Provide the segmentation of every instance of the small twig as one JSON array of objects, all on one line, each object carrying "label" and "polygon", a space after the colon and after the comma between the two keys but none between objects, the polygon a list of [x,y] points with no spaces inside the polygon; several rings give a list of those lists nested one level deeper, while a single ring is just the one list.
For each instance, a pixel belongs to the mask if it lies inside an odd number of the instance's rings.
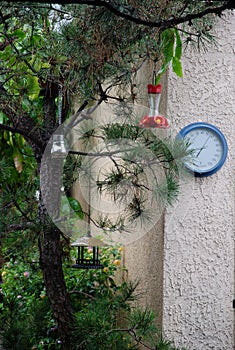
[{"label": "small twig", "polygon": [[147,349],[152,350],[156,350],[151,347],[150,347],[143,342],[142,342],[140,338],[136,336],[135,329],[136,328],[119,328],[117,329],[112,329],[107,332],[107,334],[114,332],[125,332],[129,334],[137,343],[142,345],[143,346]]},{"label": "small twig", "polygon": [[20,130],[19,130],[16,128],[8,126],[9,125],[0,124],[0,129],[8,131],[15,133],[21,133]]},{"label": "small twig", "polygon": [[25,219],[29,221],[29,222],[33,222],[27,215],[27,214],[23,212],[19,205],[16,201],[17,200],[13,200],[13,202],[15,206]]},{"label": "small twig", "polygon": [[125,152],[131,151],[133,149],[123,149],[125,150],[120,150],[104,152],[98,153],[100,152],[89,152],[77,151],[71,150],[70,149],[69,154],[73,154],[85,156],[96,157],[112,157],[113,155]]},{"label": "small twig", "polygon": [[[85,108],[88,104],[88,101],[84,101],[84,103],[83,103],[72,117],[70,117],[70,121],[66,126],[65,130],[65,134],[67,134],[70,130],[71,128],[75,126],[83,120],[85,119],[85,118],[84,114],[81,118],[81,113]],[[76,119],[80,116],[79,120]]]},{"label": "small twig", "polygon": [[70,294],[81,294],[85,296],[94,300],[95,300],[97,299],[93,296],[87,293],[81,291],[75,290],[73,290],[68,293]]},{"label": "small twig", "polygon": [[31,222],[27,222],[23,223],[17,224],[12,224],[5,227],[4,232],[4,233],[8,233],[18,231],[23,231],[28,229],[31,228],[35,227],[35,223]]}]

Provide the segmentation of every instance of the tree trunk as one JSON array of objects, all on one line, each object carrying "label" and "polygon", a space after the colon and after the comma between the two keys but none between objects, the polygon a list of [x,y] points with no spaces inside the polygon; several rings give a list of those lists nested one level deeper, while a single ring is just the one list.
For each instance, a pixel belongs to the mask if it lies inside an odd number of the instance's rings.
[{"label": "tree trunk", "polygon": [[39,242],[40,258],[40,263],[46,288],[47,294],[49,298],[53,313],[54,320],[57,324],[63,350],[72,350],[71,337],[71,327],[74,321],[73,311],[71,301],[68,293],[66,289],[62,265],[62,256],[61,235],[60,231],[52,221],[47,212],[49,206],[50,206],[49,213],[52,209],[56,212],[60,209],[58,203],[60,199],[60,194],[62,183],[61,175],[59,170],[61,166],[56,162],[61,162],[61,160],[52,160],[56,163],[49,167],[49,162],[53,161],[48,157],[40,166],[43,170],[43,178],[41,174],[41,189],[43,193],[43,199],[40,204],[39,213],[41,224],[41,229]]},{"label": "tree trunk", "polygon": [[[48,297],[52,308],[54,320],[57,324],[63,350],[72,350],[71,337],[71,327],[74,320],[71,302],[68,294],[66,288],[62,266],[62,251],[60,241],[60,231],[52,224],[44,225],[44,227],[40,234],[39,248],[40,252],[40,263]],[[46,218],[44,212],[44,223]]]}]

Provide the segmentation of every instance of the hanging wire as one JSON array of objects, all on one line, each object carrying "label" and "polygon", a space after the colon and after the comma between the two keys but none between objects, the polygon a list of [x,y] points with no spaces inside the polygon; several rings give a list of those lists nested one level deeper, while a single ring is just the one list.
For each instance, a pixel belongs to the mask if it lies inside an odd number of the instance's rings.
[{"label": "hanging wire", "polygon": [[154,61],[154,64],[152,78],[152,85],[155,85],[156,83],[156,61]]},{"label": "hanging wire", "polygon": [[88,182],[88,218],[87,233],[87,237],[91,237],[91,164],[89,164]]},{"label": "hanging wire", "polygon": [[59,127],[62,123],[62,109],[63,97],[63,93],[62,84],[59,84],[58,93],[58,121]]}]

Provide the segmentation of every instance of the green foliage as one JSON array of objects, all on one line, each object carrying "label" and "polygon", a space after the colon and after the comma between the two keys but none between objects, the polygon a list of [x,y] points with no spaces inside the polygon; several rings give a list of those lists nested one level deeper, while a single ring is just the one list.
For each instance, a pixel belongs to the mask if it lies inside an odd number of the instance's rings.
[{"label": "green foliage", "polygon": [[[175,350],[171,342],[162,339],[160,334],[155,325],[155,317],[152,311],[147,308],[142,310],[137,305],[140,295],[136,290],[138,282],[132,283],[124,278],[126,270],[122,263],[122,247],[104,247],[100,253],[103,269],[93,270],[83,270],[71,268],[72,262],[75,257],[75,252],[72,248],[70,252],[71,257],[67,257],[64,262],[65,281],[72,300],[76,320],[73,327],[73,350],[110,350],[111,344],[113,349],[119,350],[138,349],[139,344],[144,344],[153,349]],[[19,258],[6,262],[1,270],[3,281],[1,289],[0,318],[4,350],[56,350],[60,349],[61,344],[52,314],[39,267],[37,254],[32,252],[25,262]],[[88,256],[91,254],[88,247]]]},{"label": "green foliage", "polygon": [[75,343],[77,344],[73,349],[89,350],[98,349],[103,350],[110,349],[110,345],[112,344],[112,349],[118,350],[129,349],[137,349],[136,347],[131,345],[129,336],[125,334],[126,332],[118,329],[117,324],[117,310],[115,310],[116,305],[114,306],[108,302],[104,300],[99,301],[91,302],[80,312],[76,314],[76,324],[74,332],[75,334]]},{"label": "green foliage", "polygon": [[[0,318],[3,334],[3,345],[6,350],[29,350],[33,349],[48,350],[52,350],[61,349],[56,326],[52,317],[51,310],[45,289],[38,261],[38,255],[33,250],[31,245],[31,249],[25,258],[12,252],[14,259],[12,258],[5,263],[1,271],[3,282],[1,286],[1,294],[3,297],[0,304]],[[76,270],[71,268],[72,263],[70,259],[64,263],[66,283],[72,298],[75,310],[81,310],[87,303],[89,299],[97,296],[107,298],[116,289],[122,288],[114,283],[114,275],[118,268],[121,262],[121,253],[122,249],[110,248],[105,248],[101,256],[104,266],[104,270],[94,271],[90,271]],[[9,254],[4,248],[1,252],[5,259],[9,259]],[[72,259],[75,252],[72,249],[71,253]]]},{"label": "green foliage", "polygon": [[[57,11],[50,8],[46,10],[35,7],[30,16],[24,8],[17,8],[18,17],[9,25],[8,21],[3,21],[0,28],[2,41],[6,43],[3,50],[0,50],[0,58],[5,66],[5,70],[0,79],[4,84],[5,89],[12,94],[19,97],[21,107],[29,105],[35,107],[34,102],[41,99],[40,93],[45,88],[47,80],[58,83],[62,81],[68,96],[78,92],[80,98],[93,99],[95,94],[100,93],[101,84],[106,83],[116,86],[130,84],[133,75],[147,58],[156,61],[162,61],[162,68],[157,79],[163,74],[171,63],[176,74],[182,77],[182,71],[180,62],[182,50],[182,43],[178,30],[174,28],[165,29],[158,37],[155,30],[127,21],[101,7],[82,5],[78,6],[68,6],[65,11]],[[159,8],[151,7],[149,15],[157,20]],[[9,6],[3,3],[3,10],[8,16]],[[144,12],[150,5],[141,3],[140,8],[144,7]],[[161,12],[167,13],[167,9],[160,5]],[[14,5],[12,9],[14,13]]]},{"label": "green foliage", "polygon": [[[157,170],[155,173],[155,188],[154,192],[159,204],[165,203],[171,204],[177,196],[179,189],[178,185],[179,173],[179,169],[181,169],[181,162],[184,157],[188,156],[189,152],[187,146],[182,141],[167,139],[161,140],[152,133],[147,130],[142,130],[132,125],[125,126],[125,125],[112,124],[104,128],[105,137],[113,139],[123,138],[127,140],[135,141],[135,144],[128,144],[122,147],[127,149],[121,156],[125,163],[121,163],[120,167],[115,167],[108,172],[103,182],[98,184],[110,192],[116,193],[116,197],[120,198],[122,192],[121,188],[121,184],[128,182],[132,184],[132,188],[128,189],[130,192],[136,185],[142,196],[132,196],[136,203],[136,205],[133,204],[133,208],[138,209],[145,200],[145,191],[149,196],[150,192],[143,187],[148,184],[143,174],[156,165],[164,168],[165,180],[159,180]],[[125,195],[128,193],[125,187]]]},{"label": "green foliage", "polygon": [[[36,163],[34,159],[32,150],[21,135],[12,133],[7,131],[1,132],[0,130],[0,152],[1,156],[0,165],[0,181],[1,185],[0,208],[0,215],[1,235],[5,232],[7,233],[17,231],[23,223],[27,223],[25,227],[29,227],[33,228],[37,215],[37,209],[36,192],[39,187],[39,182],[36,170],[37,168]],[[11,229],[15,226],[15,230]]]},{"label": "green foliage", "polygon": [[[103,269],[89,270],[71,269],[71,262],[75,264],[77,251],[73,248],[70,252],[71,260],[69,259],[67,263],[64,267],[66,284],[68,288],[71,292],[71,296],[74,302],[75,310],[81,310],[83,306],[91,297],[100,296],[107,296],[113,293],[113,289],[118,289],[119,287],[115,284],[114,279],[115,274],[118,270],[121,265],[122,252],[123,248],[109,247],[99,247],[100,252],[101,262],[104,267]],[[92,254],[92,249],[88,247],[86,258],[91,258]],[[85,296],[89,298],[88,299],[83,297]]]},{"label": "green foliage", "polygon": [[172,68],[175,73],[180,77],[182,77],[183,76],[182,71],[181,61],[180,61],[182,54],[182,43],[180,35],[177,29],[175,28],[165,29],[161,34],[161,49],[163,54],[162,65],[162,66],[156,77],[155,84],[157,84],[162,76],[166,71],[172,62]]},{"label": "green foliage", "polygon": [[[48,5],[42,6],[12,4],[2,1],[1,6],[2,19],[0,27],[0,58],[3,68],[0,77],[0,81],[6,92],[11,94],[17,101],[19,107],[27,109],[31,116],[37,116],[37,121],[41,122],[41,102],[43,94],[48,82],[52,85],[62,83],[66,97],[70,103],[72,98],[76,93],[79,99],[93,100],[96,96],[102,94],[102,87],[104,83],[109,86],[121,87],[117,93],[123,96],[124,85],[131,84],[133,76],[147,59],[156,62],[161,62],[162,67],[157,77],[156,83],[171,64],[174,72],[181,78],[182,74],[181,59],[183,43],[194,42],[198,44],[206,43],[213,38],[211,32],[216,16],[207,16],[187,22],[180,27],[171,23],[168,28],[162,27],[156,28],[146,25],[138,25],[122,17],[121,14],[146,21],[146,24],[176,19],[210,8],[211,2],[168,1],[167,6],[164,1],[147,1],[122,1],[114,5],[120,16],[101,6],[77,5],[70,5],[53,7]],[[221,1],[215,5],[219,6],[225,2]]]},{"label": "green foliage", "polygon": [[[69,215],[71,211],[71,208],[76,214],[76,218],[79,219],[84,219],[84,213],[81,206],[80,202],[76,199],[72,197],[70,197],[62,196],[60,205],[61,215]],[[71,222],[72,224],[72,221]]]},{"label": "green foliage", "polygon": [[3,336],[3,345],[6,350],[39,349],[59,349],[60,345],[53,332],[54,322],[52,318],[51,311],[38,264],[38,257],[32,255],[31,260],[29,257],[27,262],[21,260],[18,255],[18,260],[11,260],[6,263],[2,270],[2,274],[3,282],[1,291],[3,298],[1,305],[0,303],[1,313],[0,320],[2,324]]},{"label": "green foliage", "polygon": [[72,297],[76,312],[75,313],[76,320],[73,329],[73,350],[91,350],[95,349],[104,350],[110,350],[110,346],[116,350],[138,349],[141,344],[146,345],[148,349],[177,350],[170,341],[162,339],[160,331],[156,328],[155,321],[155,317],[152,311],[147,308],[143,309],[138,307],[138,301],[141,295],[137,290],[138,282],[134,283],[122,278],[125,271],[125,267],[120,268],[123,248],[110,247],[101,249],[101,260],[104,266],[103,270],[87,271],[66,269],[66,281]]},{"label": "green foliage", "polygon": [[[80,128],[74,139],[77,143],[82,143],[82,151],[76,150],[66,160],[64,169],[63,182],[68,199],[74,182],[83,186],[85,181],[90,177],[90,185],[93,192],[97,194],[98,198],[108,195],[116,205],[122,205],[122,213],[116,218],[93,211],[90,216],[96,226],[106,231],[111,230],[125,231],[129,223],[137,221],[142,225],[152,220],[155,205],[149,205],[148,199],[151,197],[158,208],[164,208],[167,204],[172,204],[177,197],[179,190],[179,180],[183,157],[188,156],[189,152],[187,146],[181,141],[168,138],[163,140],[156,135],[152,130],[138,127],[139,118],[123,104],[119,104],[116,108],[117,117],[115,121],[99,126],[98,122],[94,125],[93,121],[85,121],[80,123]],[[86,216],[91,214],[84,212],[79,202],[72,208],[79,214]],[[96,167],[96,162],[105,158],[110,167]],[[67,199],[62,204],[64,214],[69,214],[70,208]],[[84,131],[80,136],[80,129]]]},{"label": "green foliage", "polygon": [[[8,30],[4,24],[1,24],[1,33],[4,33],[9,42],[3,51],[0,51],[0,58],[6,67],[13,67],[13,69],[9,69],[9,71],[6,71],[5,78],[6,82],[4,85],[7,90],[12,93],[18,95],[27,94],[30,100],[34,100],[38,98],[40,91],[39,83],[38,78],[35,73],[45,66],[42,64],[39,65],[35,63],[39,60],[37,58],[31,59],[31,53],[28,52],[28,48],[33,46],[31,41],[30,43],[30,34],[29,30],[22,31],[20,28],[16,30],[11,31],[11,26]],[[2,35],[2,39],[4,40],[4,35]],[[34,40],[34,34],[31,39]],[[14,75],[12,74],[14,71]],[[40,58],[40,52],[39,55]]]},{"label": "green foliage", "polygon": [[74,199],[76,198],[69,197],[68,200],[69,203],[71,207],[75,212],[80,219],[83,219],[84,217],[84,213],[83,213],[81,205],[78,200]]}]

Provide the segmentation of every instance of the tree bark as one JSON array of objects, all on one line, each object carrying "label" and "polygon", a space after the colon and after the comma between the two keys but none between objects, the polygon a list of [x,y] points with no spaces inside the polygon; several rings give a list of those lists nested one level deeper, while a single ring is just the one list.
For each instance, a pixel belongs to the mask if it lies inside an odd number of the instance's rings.
[{"label": "tree bark", "polygon": [[[40,257],[40,264],[46,288],[47,293],[52,309],[54,319],[57,325],[63,350],[72,350],[71,328],[74,320],[71,302],[68,294],[66,288],[62,266],[62,251],[60,241],[60,232],[53,224],[49,225],[44,225],[44,229],[40,233],[39,245]],[[43,213],[44,220],[47,220],[47,214]]]},{"label": "tree bark", "polygon": [[[71,350],[72,348],[71,330],[74,319],[72,306],[70,298],[66,288],[64,277],[62,262],[63,251],[61,243],[61,232],[52,221],[47,212],[45,203],[49,204],[55,211],[59,208],[58,204],[61,186],[61,178],[60,174],[55,173],[57,168],[55,167],[48,166],[47,171],[43,171],[44,176],[41,179],[41,189],[43,189],[44,196],[39,208],[39,216],[41,224],[41,228],[39,238],[40,264],[45,284],[48,297],[52,308],[54,320],[57,324],[63,350]],[[56,192],[59,195],[55,195]]]},{"label": "tree bark", "polygon": [[[39,218],[41,224],[39,238],[40,264],[47,293],[53,313],[54,319],[57,325],[60,338],[63,350],[72,350],[72,326],[74,319],[72,305],[69,294],[67,291],[64,277],[62,260],[63,252],[61,241],[61,233],[59,229],[54,223],[54,219],[58,216],[60,208],[60,201],[62,182],[62,176],[61,172],[63,159],[51,159],[50,154],[43,154],[38,161],[38,166],[41,174],[40,181],[40,188],[44,198],[40,198],[39,213]],[[58,94],[58,86],[52,86],[48,84],[45,90],[44,101],[44,112],[43,131],[42,133],[45,146],[55,130],[57,122],[56,119],[56,111],[55,98]],[[43,151],[47,147],[43,147]]]}]

